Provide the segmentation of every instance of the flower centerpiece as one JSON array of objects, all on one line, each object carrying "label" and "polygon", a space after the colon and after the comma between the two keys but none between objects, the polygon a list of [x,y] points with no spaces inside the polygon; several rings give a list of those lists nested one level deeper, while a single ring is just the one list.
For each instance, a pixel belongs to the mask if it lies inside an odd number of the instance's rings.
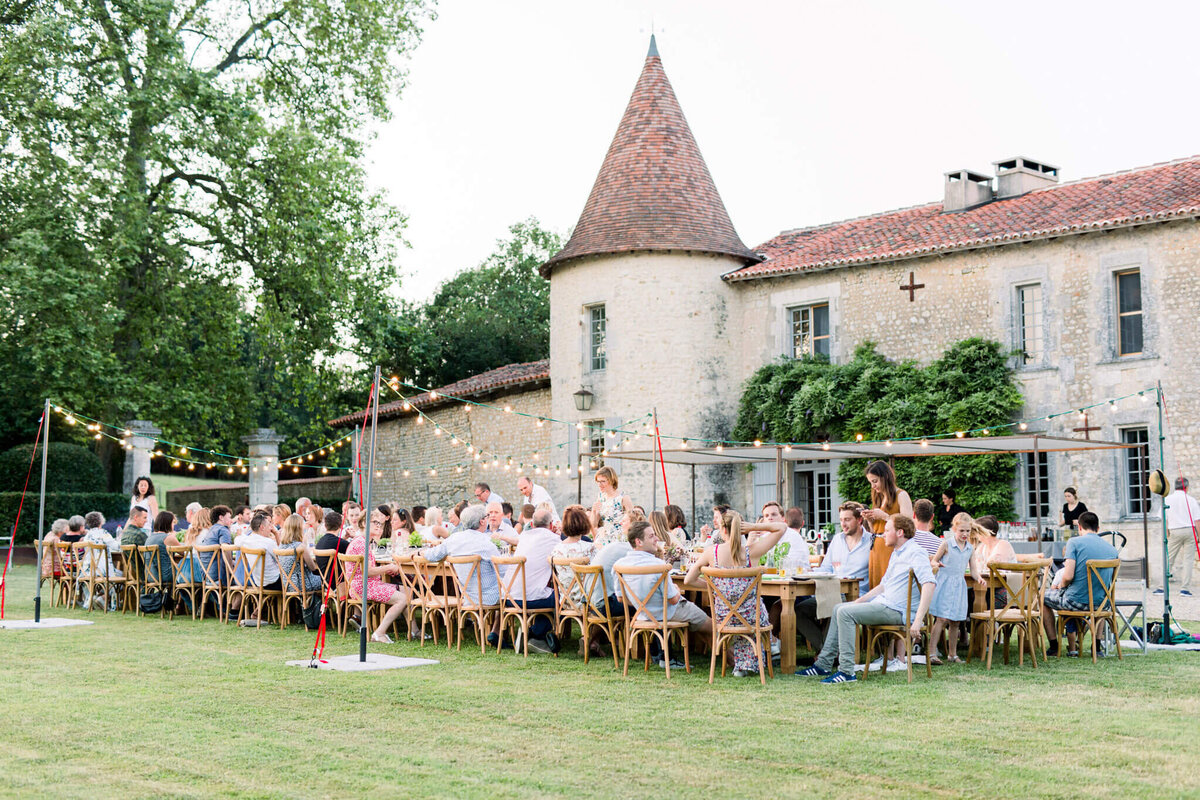
[{"label": "flower centerpiece", "polygon": [[420,548],[424,543],[424,539],[421,533],[417,531],[414,531],[409,534],[408,541],[409,548]]}]

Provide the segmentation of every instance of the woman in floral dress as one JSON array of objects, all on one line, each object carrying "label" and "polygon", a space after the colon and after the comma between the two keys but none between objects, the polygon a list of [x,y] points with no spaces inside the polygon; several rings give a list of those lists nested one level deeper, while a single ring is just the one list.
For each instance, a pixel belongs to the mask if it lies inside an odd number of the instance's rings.
[{"label": "woman in floral dress", "polygon": [[[365,554],[367,569],[367,600],[390,606],[371,637],[372,641],[387,643],[392,641],[386,632],[392,623],[403,611],[410,599],[409,594],[403,587],[380,580],[376,576],[395,575],[399,568],[395,563],[379,566],[375,563],[372,548],[367,546],[367,537],[359,535],[350,541],[346,553],[351,556]],[[370,522],[370,539],[376,543],[382,536],[386,524],[390,523],[391,509],[385,505],[372,511]],[[363,581],[362,570],[356,566],[351,566],[349,580],[351,597],[361,599],[363,591]]]},{"label": "woman in floral dress", "polygon": [[621,540],[624,518],[632,509],[632,503],[628,497],[618,492],[618,479],[611,467],[603,466],[597,472],[595,478],[599,491],[599,497],[592,507],[592,521],[597,530],[595,539],[596,549],[601,549],[610,542]]},{"label": "woman in floral dress", "polygon": [[[730,510],[722,515],[720,532],[723,541],[705,549],[688,571],[684,583],[695,584],[701,581],[700,570],[704,567],[716,567],[722,569],[735,569],[748,568],[777,544],[787,530],[785,523],[779,522],[745,523],[737,512]],[[742,677],[758,673],[759,668],[754,655],[754,647],[746,638],[738,636],[733,638],[731,646],[734,658],[734,677]],[[715,578],[712,584],[730,600],[737,600],[752,582],[753,578]],[[760,598],[750,595],[737,611],[748,621],[757,613],[760,624],[769,629],[770,623],[765,606]],[[719,620],[729,614],[730,609],[718,594],[713,592],[714,618]],[[743,534],[756,531],[765,532],[747,547]],[[779,645],[778,640],[771,635],[771,653],[777,652]]]}]

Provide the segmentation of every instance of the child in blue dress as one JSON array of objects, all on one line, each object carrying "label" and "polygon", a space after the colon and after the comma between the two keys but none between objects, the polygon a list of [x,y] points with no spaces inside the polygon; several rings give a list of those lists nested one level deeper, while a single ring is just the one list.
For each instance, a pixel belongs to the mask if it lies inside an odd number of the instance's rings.
[{"label": "child in blue dress", "polygon": [[930,637],[931,645],[930,664],[940,665],[944,662],[938,656],[937,648],[943,628],[949,625],[949,652],[945,662],[954,663],[960,660],[955,652],[958,635],[959,623],[967,618],[967,587],[964,575],[969,571],[971,578],[981,590],[987,586],[977,567],[973,547],[970,543],[970,534],[975,523],[972,517],[963,511],[955,516],[952,522],[952,535],[944,538],[931,562],[938,569],[934,593],[929,612],[935,619]]}]

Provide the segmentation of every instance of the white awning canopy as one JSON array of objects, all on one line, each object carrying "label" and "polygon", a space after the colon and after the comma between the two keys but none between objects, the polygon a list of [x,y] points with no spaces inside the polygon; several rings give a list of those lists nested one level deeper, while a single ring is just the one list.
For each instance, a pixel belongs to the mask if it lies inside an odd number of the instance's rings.
[{"label": "white awning canopy", "polygon": [[[678,441],[663,442],[662,460],[667,463],[702,466],[775,461],[780,458],[785,461],[804,461],[851,458],[886,459],[890,457],[973,455],[1043,452],[1072,452],[1142,447],[1134,444],[1029,434],[1011,436],[950,438],[883,442],[847,442],[785,446],[765,443],[761,446],[696,447],[691,444],[684,446]],[[604,458],[637,461],[655,461],[658,457],[657,449],[644,450],[610,450]]]}]

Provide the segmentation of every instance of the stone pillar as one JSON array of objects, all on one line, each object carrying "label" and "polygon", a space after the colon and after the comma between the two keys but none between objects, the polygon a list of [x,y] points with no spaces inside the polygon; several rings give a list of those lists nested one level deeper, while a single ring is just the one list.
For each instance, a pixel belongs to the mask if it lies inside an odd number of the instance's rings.
[{"label": "stone pillar", "polygon": [[123,490],[128,495],[132,495],[136,478],[150,475],[151,455],[156,447],[156,438],[162,434],[161,429],[157,429],[151,422],[143,420],[129,420],[126,424],[127,428],[132,434],[126,441],[133,449],[126,448],[123,478]]},{"label": "stone pillar", "polygon": [[252,468],[249,474],[249,504],[253,506],[264,504],[274,504],[278,502],[278,480],[279,444],[286,438],[276,434],[272,428],[259,428],[249,435],[241,438],[249,447],[249,464]]}]

